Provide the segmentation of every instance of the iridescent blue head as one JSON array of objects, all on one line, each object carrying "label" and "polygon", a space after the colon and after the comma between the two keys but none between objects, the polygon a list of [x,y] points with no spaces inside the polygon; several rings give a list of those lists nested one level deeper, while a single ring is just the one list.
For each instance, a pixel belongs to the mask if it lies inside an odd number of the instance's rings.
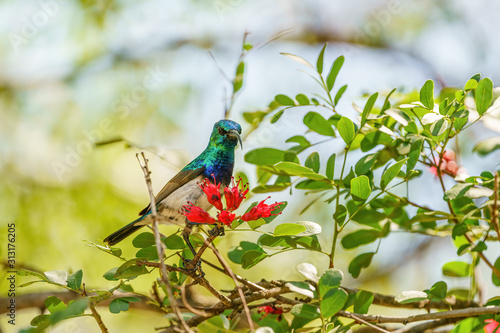
[{"label": "iridescent blue head", "polygon": [[215,123],[213,129],[210,139],[209,146],[213,146],[217,147],[224,148],[234,149],[239,142],[242,148],[242,141],[240,136],[241,132],[241,126],[237,123],[231,120],[224,119],[219,121]]}]

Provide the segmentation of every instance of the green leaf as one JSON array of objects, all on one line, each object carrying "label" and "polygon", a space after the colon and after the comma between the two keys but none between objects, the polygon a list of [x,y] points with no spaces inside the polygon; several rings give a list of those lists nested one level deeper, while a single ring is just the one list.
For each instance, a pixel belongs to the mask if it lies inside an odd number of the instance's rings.
[{"label": "green leaf", "polygon": [[266,222],[263,218],[259,218],[259,219],[247,222],[249,226],[253,231],[261,226],[266,224]]},{"label": "green leaf", "polygon": [[65,310],[67,307],[62,300],[54,296],[49,296],[44,302],[45,306],[50,313],[53,314],[57,312]]},{"label": "green leaf", "polygon": [[282,223],[276,227],[273,234],[275,237],[278,236],[283,236],[296,235],[307,230],[305,226],[293,223]]},{"label": "green leaf", "polygon": [[318,286],[319,295],[320,294],[323,298],[329,290],[338,288],[343,278],[343,274],[340,270],[331,268],[326,270],[320,278]]},{"label": "green leaf", "polygon": [[408,155],[408,160],[406,169],[408,175],[409,171],[414,169],[420,157],[421,152],[423,144],[423,139],[418,139],[420,140],[416,140],[411,144],[410,149],[410,151]]},{"label": "green leaf", "polygon": [[478,85],[478,81],[477,81],[474,79],[469,79],[465,85],[464,90],[466,91],[476,89],[476,88]]},{"label": "green leaf", "polygon": [[129,302],[121,298],[117,298],[112,301],[111,302],[109,305],[109,309],[111,313],[115,313],[116,314],[121,312],[122,311],[127,311],[129,308]]},{"label": "green leaf", "polygon": [[75,290],[79,290],[82,283],[83,273],[81,269],[68,276],[67,281],[67,286],[72,289]]},{"label": "green leaf", "polygon": [[140,275],[147,274],[148,272],[147,268],[144,266],[138,266],[137,264],[137,260],[139,259],[131,259],[123,264],[119,267],[118,268],[114,275],[114,278],[121,279],[128,279],[136,277]]},{"label": "green leaf", "polygon": [[458,183],[454,185],[451,189],[447,190],[444,195],[444,200],[451,200],[459,198],[464,197],[472,199],[477,199],[483,197],[490,197],[494,192],[490,189],[482,187],[476,187],[471,184]]},{"label": "green leaf", "polygon": [[339,89],[336,94],[334,98],[334,104],[335,106],[339,103],[338,102],[343,95],[346,90],[348,86],[347,84],[345,85],[344,85],[340,88]]},{"label": "green leaf", "polygon": [[[492,273],[492,280],[493,284],[500,287],[500,277],[497,276],[493,270]],[[494,266],[497,271],[500,271],[500,256],[495,262]]]},{"label": "green leaf", "polygon": [[46,276],[42,274],[37,272],[24,269],[21,269],[16,272],[17,276],[33,276],[38,278],[44,281],[49,281],[47,277]]},{"label": "green leaf", "polygon": [[314,69],[314,68],[308,61],[303,58],[299,56],[288,53],[282,52],[280,52],[280,54],[287,57],[292,60],[297,62],[303,65],[305,65],[309,67]]},{"label": "green leaf", "polygon": [[323,68],[324,54],[327,44],[328,43],[325,43],[319,54],[317,61],[317,66],[316,66],[318,73],[320,73],[321,74],[323,72]]},{"label": "green leaf", "polygon": [[496,150],[500,149],[500,137],[493,137],[481,141],[474,147],[473,151],[477,152],[478,154],[483,156],[487,155]]},{"label": "green leaf", "polygon": [[487,111],[492,100],[493,92],[493,85],[492,81],[488,78],[484,78],[479,82],[475,91],[475,97],[476,109],[479,114],[482,115]]},{"label": "green leaf", "polygon": [[420,102],[426,107],[431,110],[433,110],[434,106],[434,82],[431,80],[427,80],[422,88],[421,87],[420,94]]},{"label": "green leaf", "polygon": [[286,106],[294,106],[295,104],[295,102],[291,98],[287,96],[282,94],[279,94],[275,96],[275,101],[281,105]]},{"label": "green leaf", "polygon": [[307,158],[304,164],[305,164],[306,167],[311,169],[316,173],[318,173],[320,166],[320,157],[318,152],[312,152]]},{"label": "green leaf", "polygon": [[284,285],[290,289],[290,291],[298,293],[307,297],[316,298],[315,295],[315,291],[314,287],[309,284],[310,283],[302,282],[292,281],[287,283]]},{"label": "green leaf", "polygon": [[173,234],[163,239],[162,241],[165,245],[167,249],[174,250],[185,249],[186,245],[183,240],[179,235]]},{"label": "green leaf", "polygon": [[331,125],[323,116],[318,113],[311,111],[305,115],[303,119],[303,123],[311,130],[316,132],[322,135],[329,136],[335,136],[335,132]]},{"label": "green leaf", "polygon": [[322,298],[320,305],[320,309],[322,314],[324,318],[329,318],[336,314],[340,310],[342,309],[346,302],[348,297],[347,293],[342,289],[332,289],[327,292]]},{"label": "green leaf", "polygon": [[368,313],[369,308],[372,303],[373,303],[374,297],[373,293],[372,293],[368,291],[361,290],[356,294],[354,302],[354,309],[353,309],[355,313],[364,314]]},{"label": "green leaf", "polygon": [[363,253],[354,258],[349,265],[348,272],[355,278],[359,277],[362,268],[368,268],[371,263],[373,257],[375,253],[374,252],[371,252],[367,253]]},{"label": "green leaf", "polygon": [[447,284],[443,281],[438,281],[432,286],[429,292],[431,295],[441,300],[446,298],[447,292]]},{"label": "green leaf", "polygon": [[156,246],[154,245],[155,246],[151,246],[144,248],[139,249],[136,253],[135,257],[138,258],[145,258],[150,261],[158,260],[158,255]]},{"label": "green leaf", "polygon": [[67,282],[67,279],[68,275],[66,271],[56,270],[51,271],[43,272],[49,281],[60,285],[66,286]]},{"label": "green leaf", "polygon": [[448,127],[449,126],[449,122],[446,118],[442,118],[434,122],[430,127],[430,131],[433,136],[438,136],[444,133]]},{"label": "green leaf", "polygon": [[336,208],[336,210],[334,214],[333,215],[334,220],[340,225],[344,225],[343,224],[347,216],[347,210],[345,206],[341,204],[339,204]]},{"label": "green leaf", "polygon": [[351,180],[350,185],[351,183],[351,194],[354,198],[358,199],[365,200],[369,197],[371,193],[371,189],[370,182],[368,177],[364,175],[362,175]]},{"label": "green leaf", "polygon": [[118,268],[119,267],[116,267],[109,270],[105,273],[103,275],[104,278],[109,281],[117,281],[120,279],[115,278],[114,275],[116,272]]},{"label": "green leaf", "polygon": [[284,160],[285,155],[285,151],[277,149],[271,148],[259,148],[248,152],[245,156],[245,161],[251,164],[260,165],[271,165],[275,164]]},{"label": "green leaf", "polygon": [[346,144],[350,144],[354,138],[355,134],[354,129],[354,125],[352,121],[348,118],[346,117],[342,117],[337,124],[337,128],[339,132],[340,135]]},{"label": "green leaf", "polygon": [[365,124],[368,116],[372,110],[375,103],[378,97],[378,92],[375,92],[377,93],[372,94],[367,101],[363,110],[362,116],[361,119],[361,127]]},{"label": "green leaf", "polygon": [[326,81],[327,85],[328,91],[331,91],[333,87],[339,72],[343,64],[345,59],[344,56],[339,56],[333,63],[332,65]]},{"label": "green leaf", "polygon": [[406,158],[394,164],[385,170],[382,176],[382,178],[380,184],[380,188],[384,190],[391,181],[397,176],[401,169],[403,165],[408,159],[409,158]]},{"label": "green leaf", "polygon": [[419,291],[403,291],[400,295],[396,296],[395,300],[399,303],[402,304],[417,302],[424,300],[428,298],[428,296],[425,292]]},{"label": "green leaf", "polygon": [[237,67],[235,77],[233,83],[233,93],[234,93],[238,92],[241,88],[243,84],[243,78],[245,66],[245,63],[242,61],[241,60]]},{"label": "green leaf", "polygon": [[154,234],[150,232],[145,232],[136,236],[132,241],[132,245],[137,248],[145,248],[151,246],[155,244],[155,241]]},{"label": "green leaf", "polygon": [[241,257],[241,264],[243,269],[247,269],[250,268],[254,266],[258,263],[263,260],[268,256],[267,254],[257,250],[249,250],[244,253]]},{"label": "green leaf", "polygon": [[336,155],[334,152],[329,158],[327,162],[326,169],[326,175],[329,180],[333,180],[334,178],[335,163],[336,159]]},{"label": "green leaf", "polygon": [[315,319],[320,317],[320,312],[318,307],[308,304],[297,304],[292,307],[291,312],[294,316],[298,317],[310,319]]},{"label": "green leaf", "polygon": [[265,253],[265,251],[257,244],[251,242],[245,241],[241,241],[239,245],[239,246],[231,248],[228,252],[228,258],[233,262],[237,264],[241,264],[242,262],[242,257],[244,253],[251,250],[255,250],[261,252],[261,253]]},{"label": "green leaf", "polygon": [[296,266],[296,270],[301,274],[308,280],[318,283],[319,282],[319,278],[317,275],[317,270],[315,266],[309,263],[301,263]]},{"label": "green leaf", "polygon": [[442,268],[442,271],[443,275],[453,277],[465,277],[469,276],[470,272],[470,264],[464,262],[458,261],[447,262]]},{"label": "green leaf", "polygon": [[284,109],[279,111],[272,117],[270,122],[273,124],[277,122],[281,117],[283,114],[285,110]]},{"label": "green leaf", "polygon": [[310,190],[325,190],[333,188],[332,184],[328,182],[313,180],[305,180],[298,183],[297,183],[296,187],[297,189]]},{"label": "green leaf", "polygon": [[363,175],[369,172],[373,165],[376,161],[378,155],[376,152],[375,154],[371,154],[363,156],[356,164],[355,167],[355,171],[358,176]]},{"label": "green leaf", "polygon": [[381,232],[377,230],[373,230],[361,229],[347,235],[343,238],[341,242],[342,246],[346,249],[352,249],[362,245],[368,244],[373,242],[382,236]]},{"label": "green leaf", "polygon": [[296,97],[297,102],[301,105],[309,105],[310,103],[309,99],[306,95],[302,94],[297,94]]}]

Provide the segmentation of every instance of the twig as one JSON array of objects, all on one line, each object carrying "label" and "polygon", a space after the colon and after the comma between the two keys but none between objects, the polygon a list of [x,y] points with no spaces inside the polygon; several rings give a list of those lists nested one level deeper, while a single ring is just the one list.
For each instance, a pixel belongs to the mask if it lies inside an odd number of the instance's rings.
[{"label": "twig", "polygon": [[[487,306],[489,307],[474,308],[470,308],[448,311],[429,313],[414,315],[406,317],[384,316],[378,315],[356,314],[354,315],[368,322],[383,323],[402,323],[406,325],[407,323],[428,320],[430,320],[470,317],[486,314],[495,314],[500,313],[500,306]],[[343,317],[351,317],[352,313],[347,311],[340,311],[336,314]]]},{"label": "twig", "polygon": [[90,303],[89,307],[92,313],[92,315],[95,319],[102,333],[107,333],[109,332],[103,321],[101,317],[95,308],[95,305],[91,304]]},{"label": "twig", "polygon": [[455,323],[456,322],[462,319],[463,318],[446,318],[448,319],[443,319],[432,321],[427,322],[413,326],[409,327],[404,327],[395,331],[391,332],[394,333],[420,333],[433,328],[444,326]]},{"label": "twig", "polygon": [[384,329],[370,323],[358,317],[358,316],[351,313],[350,316],[350,318],[354,319],[357,322],[361,323],[374,329],[381,332],[386,333],[390,333],[390,332]]},{"label": "twig", "polygon": [[180,321],[185,330],[190,333],[194,333],[185,322],[176,303],[172,289],[168,277],[168,273],[164,261],[164,252],[165,250],[164,245],[161,241],[160,234],[158,228],[158,221],[155,197],[153,193],[152,184],[150,176],[151,173],[148,168],[148,161],[143,152],[135,154],[143,171],[150,198],[151,216],[153,220],[153,227],[158,257],[160,261],[160,278],[166,287],[170,305]]},{"label": "twig", "polygon": [[251,332],[254,332],[254,328],[253,321],[251,317],[250,311],[246,302],[245,297],[241,288],[235,275],[227,263],[217,250],[212,244],[208,243],[208,245],[217,257],[219,261],[224,268],[229,274],[233,280],[237,289],[244,308],[249,326]]}]

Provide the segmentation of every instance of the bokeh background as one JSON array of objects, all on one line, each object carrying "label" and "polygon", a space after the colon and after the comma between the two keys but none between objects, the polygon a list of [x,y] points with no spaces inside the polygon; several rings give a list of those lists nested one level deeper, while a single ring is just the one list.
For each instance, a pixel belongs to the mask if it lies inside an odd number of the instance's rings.
[{"label": "bokeh background", "polygon": [[[347,58],[337,82],[349,86],[337,110],[344,115],[355,116],[350,103],[364,104],[363,94],[376,92],[387,93],[395,87],[405,92],[417,89],[428,79],[434,79],[437,87],[462,85],[474,74],[479,72],[496,82],[500,82],[499,1],[431,0],[276,1],[218,0],[203,1],[27,0],[23,1],[3,0],[0,4],[0,238],[3,245],[6,238],[7,224],[15,221],[17,233],[17,264],[43,271],[84,269],[84,283],[91,287],[111,288],[114,284],[101,278],[105,271],[120,264],[118,260],[86,245],[84,239],[98,243],[111,232],[134,218],[149,201],[143,175],[134,156],[145,149],[151,162],[153,185],[156,190],[205,147],[214,122],[222,118],[231,86],[221,71],[231,78],[236,67],[244,33],[249,32],[247,40],[255,45],[263,44],[276,36],[280,37],[248,54],[243,88],[231,110],[231,118],[243,124],[243,133],[249,128],[242,116],[243,112],[261,110],[279,93],[290,95],[320,92],[313,81],[297,70],[302,66],[282,56],[280,52],[297,54],[313,62],[325,42],[329,42],[324,60],[327,64],[341,54]],[[456,249],[449,240],[419,236],[396,234],[384,240],[372,266],[356,280],[346,274],[345,285],[396,295],[403,290],[422,290],[443,279],[440,266],[456,257]],[[246,137],[243,151],[238,149],[236,170],[246,172],[255,187],[254,167],[243,162],[244,153],[258,147],[287,148],[285,140],[292,135],[306,133],[302,120],[306,109],[288,113],[276,124],[266,124]],[[235,267],[236,272],[251,279],[300,279],[294,268],[297,263],[308,262],[315,264],[321,273],[327,266],[326,257],[312,257],[297,250],[293,255],[274,256],[246,272]],[[326,250],[330,245],[332,208],[318,203],[302,215],[297,215],[311,199],[298,192],[292,200],[287,191],[273,194],[273,200],[290,200],[294,203],[273,223],[309,220],[321,223],[325,231],[319,239]],[[467,133],[461,148],[461,163],[471,175],[498,168],[499,154],[481,158],[472,153],[473,144],[482,138],[498,135],[500,125],[493,123],[488,126],[481,124]],[[112,332],[151,331],[165,322],[156,315],[139,311],[114,316],[104,309],[100,313]],[[424,175],[412,183],[413,200],[438,208],[442,193],[435,178],[425,170]],[[51,332],[97,332],[98,328],[91,317],[59,323]],[[0,329],[9,333],[25,327],[38,312],[34,309],[19,312],[15,329],[1,317]],[[259,236],[254,234],[229,233],[218,246],[226,250],[241,240]],[[339,248],[338,268],[346,272],[349,262],[358,252]],[[480,265],[485,287],[485,298],[499,292],[490,282],[489,271]],[[316,146],[324,159],[341,147],[327,143]],[[119,143],[95,147],[94,142],[118,137],[126,139],[129,144]],[[217,287],[230,286],[230,281],[207,269]],[[121,245],[125,256],[132,257],[136,251],[128,240]],[[149,276],[135,283],[146,293],[149,289]],[[451,287],[467,285],[470,281],[445,279]],[[47,288],[35,285],[17,291],[24,294]],[[500,249],[492,246],[485,254],[494,260]],[[2,296],[6,282],[1,280]],[[307,134],[313,143],[317,137]]]}]

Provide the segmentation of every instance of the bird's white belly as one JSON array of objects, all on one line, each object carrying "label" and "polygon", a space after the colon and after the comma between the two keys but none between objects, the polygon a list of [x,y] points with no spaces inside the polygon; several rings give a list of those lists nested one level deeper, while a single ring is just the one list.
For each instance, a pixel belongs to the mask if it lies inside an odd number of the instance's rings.
[{"label": "bird's white belly", "polygon": [[182,207],[190,202],[206,211],[210,209],[212,206],[208,201],[205,194],[197,183],[203,180],[202,175],[184,185],[180,188],[173,192],[163,200],[162,200],[158,206],[158,210],[161,216],[162,216],[161,223],[170,224],[185,225],[186,221],[185,216],[179,213]]}]

